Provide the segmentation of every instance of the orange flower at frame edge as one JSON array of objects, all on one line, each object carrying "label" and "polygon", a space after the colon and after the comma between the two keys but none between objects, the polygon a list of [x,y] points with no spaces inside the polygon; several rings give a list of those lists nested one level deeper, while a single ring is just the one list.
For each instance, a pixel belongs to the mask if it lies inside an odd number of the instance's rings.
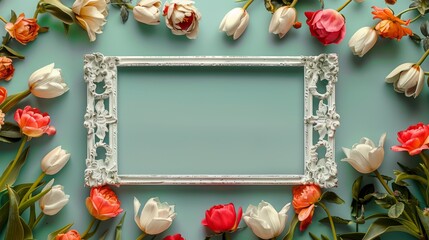
[{"label": "orange flower at frame edge", "polygon": [[374,6],[373,7],[371,7],[375,10],[371,13],[374,15],[373,19],[377,18],[382,20],[375,26],[375,29],[381,37],[395,39],[400,40],[403,36],[410,35],[414,35],[411,29],[402,26],[402,25],[409,26],[410,20],[405,21],[401,19],[393,14],[392,10],[385,8],[384,9]]},{"label": "orange flower at frame edge", "polygon": [[315,205],[319,200],[321,196],[321,189],[318,185],[314,184],[308,184],[306,185],[297,186],[293,188],[293,199],[292,203],[295,211],[298,215],[298,219],[301,223],[300,224],[300,231],[305,230],[312,221],[312,218],[314,213]]}]

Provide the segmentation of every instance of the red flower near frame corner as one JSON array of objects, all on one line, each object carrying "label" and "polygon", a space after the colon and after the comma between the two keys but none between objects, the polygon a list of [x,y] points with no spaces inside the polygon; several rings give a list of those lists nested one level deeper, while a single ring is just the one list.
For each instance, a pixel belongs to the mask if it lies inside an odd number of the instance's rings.
[{"label": "red flower near frame corner", "polygon": [[95,187],[91,188],[90,195],[86,200],[86,206],[90,214],[95,218],[99,220],[107,220],[114,217],[118,215],[124,210],[120,208],[121,204],[117,197],[115,193],[109,186],[105,185],[106,186]]},{"label": "red flower near frame corner", "polygon": [[213,206],[208,210],[207,210],[205,214],[205,218],[202,220],[201,224],[207,227],[216,233],[220,233],[225,232],[234,231],[237,229],[242,217],[242,209],[243,208],[239,207],[237,215],[233,202],[228,204],[222,204]]},{"label": "red flower near frame corner", "polygon": [[17,109],[14,116],[15,121],[17,122],[23,134],[27,135],[29,137],[39,137],[44,134],[53,135],[57,132],[54,127],[49,125],[50,121],[50,117],[48,113],[41,113],[39,109],[30,107],[32,106],[27,106],[23,109]]},{"label": "red flower near frame corner", "polygon": [[312,221],[312,218],[314,213],[315,205],[318,201],[321,196],[321,189],[319,185],[313,184],[307,184],[305,185],[297,186],[293,188],[293,201],[292,203],[295,211],[298,216],[298,220],[301,222],[300,227],[300,231],[305,230]]},{"label": "red flower near frame corner", "polygon": [[317,38],[322,44],[326,45],[333,44],[337,44],[341,42],[345,36],[346,30],[345,20],[342,14],[337,11],[333,9],[326,9],[313,12],[305,12],[305,16],[308,18],[306,22],[309,27],[311,35]]},{"label": "red flower near frame corner", "polygon": [[425,149],[429,149],[429,125],[426,125],[420,122],[414,125],[409,126],[406,130],[399,131],[397,135],[397,139],[400,145],[394,146],[390,149],[397,152],[400,151],[406,151],[412,156],[421,153],[421,151]]},{"label": "red flower near frame corner", "polygon": [[404,36],[413,35],[412,30],[403,26],[403,25],[408,26],[410,22],[410,20],[405,21],[394,15],[392,11],[388,8],[383,9],[375,6],[373,6],[374,11],[371,13],[374,15],[373,19],[378,19],[382,20],[375,26],[375,29],[380,36],[384,38],[388,38],[400,40]]}]

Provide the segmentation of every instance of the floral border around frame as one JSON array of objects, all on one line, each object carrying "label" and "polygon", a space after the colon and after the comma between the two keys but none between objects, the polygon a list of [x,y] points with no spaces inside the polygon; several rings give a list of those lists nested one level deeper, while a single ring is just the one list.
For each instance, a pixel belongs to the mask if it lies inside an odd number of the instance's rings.
[{"label": "floral border around frame", "polygon": [[[338,79],[338,58],[336,54],[322,54],[318,56],[280,57],[268,56],[247,57],[214,56],[158,57],[131,57],[105,56],[101,53],[87,54],[84,60],[84,79],[87,85],[87,106],[84,118],[84,125],[87,130],[87,151],[85,177],[85,185],[92,187],[108,184],[115,185],[253,185],[297,185],[311,182],[316,183],[325,188],[335,187],[337,183],[337,166],[335,160],[335,146],[334,141],[335,131],[339,124],[339,115],[336,111],[335,104],[335,84]],[[267,66],[282,67],[286,66],[299,67],[304,67],[304,153],[305,161],[303,175],[118,175],[117,142],[117,67],[167,67],[169,66],[232,66],[241,67],[258,66],[262,67]],[[318,82],[325,81],[327,89],[323,92],[319,92]],[[104,159],[97,158],[97,151],[100,148],[105,150]],[[325,155],[319,157],[321,147],[325,149]],[[318,106],[315,110],[312,103],[318,101]],[[312,138],[318,136],[317,140]]]}]

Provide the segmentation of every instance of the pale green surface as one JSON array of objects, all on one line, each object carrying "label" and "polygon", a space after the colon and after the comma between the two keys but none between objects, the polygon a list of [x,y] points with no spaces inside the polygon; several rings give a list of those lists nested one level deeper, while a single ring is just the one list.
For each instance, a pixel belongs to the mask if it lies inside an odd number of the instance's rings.
[{"label": "pale green surface", "polygon": [[[217,30],[223,15],[232,8],[240,5],[231,0],[219,1],[198,1],[196,5],[203,15],[198,39],[191,41],[182,36],[173,36],[163,23],[156,27],[139,25],[131,17],[125,26],[120,23],[118,10],[112,8],[103,34],[98,36],[96,43],[89,43],[86,34],[77,26],[73,26],[69,35],[64,35],[61,24],[49,16],[41,16],[41,23],[50,27],[50,32],[42,35],[34,42],[25,47],[12,45],[27,56],[26,61],[16,61],[16,73],[12,83],[1,82],[12,93],[26,88],[26,80],[33,71],[52,62],[63,69],[63,74],[71,89],[67,94],[55,100],[42,100],[31,97],[23,103],[35,105],[52,114],[52,124],[58,128],[57,136],[32,140],[32,151],[20,181],[32,181],[39,175],[39,160],[53,147],[60,145],[72,153],[72,159],[62,172],[55,177],[57,183],[64,185],[67,193],[71,195],[71,202],[57,216],[44,218],[36,232],[37,239],[44,239],[49,232],[70,222],[75,222],[74,228],[82,232],[90,220],[84,205],[89,190],[83,187],[83,171],[85,167],[86,141],[86,131],[82,126],[86,102],[86,87],[82,79],[83,54],[100,51],[106,55],[270,55],[314,55],[331,52],[339,54],[340,64],[340,76],[337,88],[337,110],[341,115],[341,126],[337,132],[337,160],[343,158],[341,146],[349,147],[365,135],[377,141],[382,132],[388,132],[386,147],[396,144],[396,132],[419,121],[428,122],[427,105],[429,94],[426,86],[419,99],[408,99],[394,92],[392,86],[384,83],[384,77],[400,63],[417,61],[422,52],[420,48],[406,38],[401,42],[385,40],[380,40],[369,54],[362,59],[353,56],[347,46],[348,39],[359,27],[375,24],[370,13],[371,0],[362,4],[353,3],[342,12],[347,18],[347,37],[341,44],[324,47],[315,39],[310,37],[305,21],[303,10],[315,10],[319,8],[318,1],[300,1],[297,7],[303,26],[299,31],[293,29],[282,41],[267,32],[270,16],[264,9],[262,2],[257,1],[249,9],[251,18],[249,27],[240,40],[233,41]],[[206,209],[215,204],[233,202],[237,205],[246,208],[248,204],[256,204],[263,200],[270,202],[278,209],[291,200],[291,187],[227,187],[223,186],[205,187],[143,187],[135,186],[116,189],[127,215],[123,235],[125,239],[135,239],[140,233],[133,221],[132,199],[135,195],[143,204],[149,197],[158,196],[162,200],[176,205],[178,216],[167,234],[180,232],[189,240],[203,239],[206,230],[199,224]],[[341,207],[331,206],[332,212],[343,217],[349,217],[350,187],[357,174],[348,164],[339,162],[339,187],[335,190],[348,202]],[[11,0],[1,0],[0,5],[0,15],[8,18],[10,9],[32,15],[37,1]],[[218,171],[257,171],[250,166],[256,162],[245,164],[245,158],[238,162],[224,160]],[[386,160],[381,169],[381,173],[390,174],[397,160],[409,159],[406,154],[394,153],[387,150]],[[2,146],[0,148],[2,159],[0,167],[4,168],[6,161],[14,156],[17,145]],[[135,102],[126,111],[149,122],[144,116],[146,109]],[[275,104],[275,98],[287,99],[288,103],[301,107],[298,95],[293,97],[283,96],[275,89],[276,95],[270,101]],[[315,221],[308,230],[314,232],[330,235],[329,228]],[[120,135],[122,148],[122,139],[138,147],[138,137],[127,138],[125,129]],[[256,239],[247,228],[233,239]],[[264,123],[277,124],[280,130],[285,128],[281,121],[260,116]],[[289,150],[288,156],[300,156],[303,146],[299,144]],[[264,159],[268,164],[267,171],[278,172],[282,162],[271,165],[268,159]],[[215,87],[227,86],[233,88],[238,87],[238,82],[229,83],[222,78],[223,83],[216,83]],[[153,93],[150,99],[158,104],[169,99]],[[124,155],[139,155],[139,147],[120,153]],[[120,219],[104,223],[102,229],[113,228]],[[174,165],[163,164],[159,167],[171,172],[178,170]],[[338,7],[343,1],[326,1],[326,7]],[[203,72],[190,75],[208,82]],[[276,136],[281,141],[294,141],[295,137]],[[167,72],[164,81],[173,82],[174,75]],[[245,99],[255,105],[257,100],[248,94]],[[315,219],[323,217],[324,213],[317,209]],[[135,92],[131,85],[121,83],[119,87],[128,88]],[[405,239],[390,234],[384,239]],[[402,9],[408,5],[408,1],[402,1],[398,7]],[[305,232],[296,239],[309,239]],[[160,86],[173,90],[171,86],[163,82]],[[205,116],[204,123],[208,124],[213,118]],[[192,103],[190,95],[182,103]],[[237,122],[224,120],[224,124],[237,124]],[[278,103],[274,111],[280,111],[282,105]],[[247,81],[243,88],[253,87]],[[71,6],[74,1],[66,0],[66,4]],[[136,159],[131,159],[136,166],[140,166]],[[198,93],[202,94],[202,86],[198,86]],[[378,0],[377,5],[382,6],[384,1]],[[303,142],[300,135],[295,142]],[[226,105],[227,98],[219,100]],[[264,108],[259,108],[259,114],[263,114]],[[123,121],[133,121],[132,117],[127,118]],[[208,101],[217,100],[213,95]],[[195,107],[202,103],[195,100]],[[421,65],[427,70],[428,63]],[[276,73],[276,82],[281,74]],[[235,95],[228,93],[231,100]],[[218,74],[228,74],[227,70]],[[292,91],[300,87],[294,85]],[[216,88],[212,94],[220,92]],[[120,132],[124,129],[120,122]],[[184,86],[174,83],[178,88]],[[202,108],[206,111],[217,110]],[[128,100],[131,96],[123,96]],[[243,76],[253,76],[247,73]],[[129,168],[134,168],[130,162]],[[288,166],[295,163],[291,161]]]}]

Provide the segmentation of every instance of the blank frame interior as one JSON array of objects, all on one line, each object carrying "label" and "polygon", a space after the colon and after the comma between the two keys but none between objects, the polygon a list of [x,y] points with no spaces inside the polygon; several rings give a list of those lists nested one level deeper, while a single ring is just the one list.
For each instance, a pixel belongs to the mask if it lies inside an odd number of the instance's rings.
[{"label": "blank frame interior", "polygon": [[[338,74],[338,60],[336,54],[323,54],[318,56],[290,57],[233,57],[211,56],[189,57],[106,57],[99,53],[85,55],[84,77],[87,87],[88,99],[84,125],[88,131],[85,182],[87,186],[95,186],[107,184],[122,185],[174,185],[178,184],[189,185],[215,185],[219,184],[242,185],[294,185],[309,182],[313,182],[325,187],[334,187],[337,183],[337,172],[334,154],[334,139],[335,131],[339,124],[339,117],[335,109],[335,85]],[[121,118],[118,114],[118,68],[128,69],[132,67],[142,68],[147,67],[155,68],[159,67],[190,68],[222,68],[226,67],[243,68],[255,68],[260,69],[278,67],[297,67],[304,69],[303,76],[304,108],[299,115],[304,112],[303,126],[304,154],[304,169],[297,174],[265,174],[261,175],[249,174],[163,174],[127,174],[121,175],[117,167],[124,163],[122,159],[118,164],[118,122]],[[322,81],[324,88],[320,87]]]}]

